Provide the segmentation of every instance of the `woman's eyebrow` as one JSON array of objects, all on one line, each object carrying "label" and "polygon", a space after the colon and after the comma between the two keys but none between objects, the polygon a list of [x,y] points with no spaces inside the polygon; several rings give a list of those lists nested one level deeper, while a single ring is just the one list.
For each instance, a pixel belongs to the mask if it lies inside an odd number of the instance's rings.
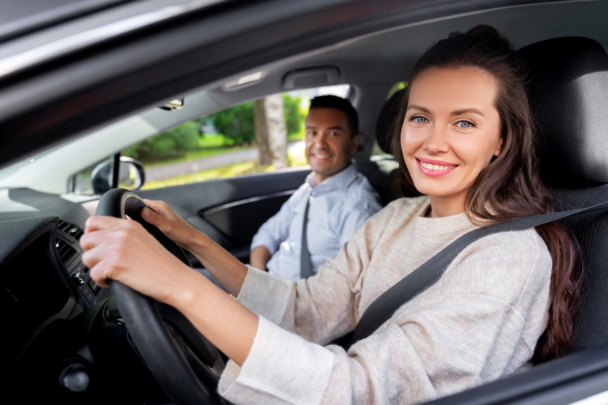
[{"label": "woman's eyebrow", "polygon": [[468,109],[463,109],[454,111],[450,114],[453,116],[460,115],[467,113],[473,113],[483,116],[481,117],[485,117],[483,113],[479,110],[474,108],[466,108]]},{"label": "woman's eyebrow", "polygon": [[406,111],[409,111],[411,109],[417,109],[427,113],[431,113],[430,112],[427,108],[421,106],[415,105],[409,105]]}]

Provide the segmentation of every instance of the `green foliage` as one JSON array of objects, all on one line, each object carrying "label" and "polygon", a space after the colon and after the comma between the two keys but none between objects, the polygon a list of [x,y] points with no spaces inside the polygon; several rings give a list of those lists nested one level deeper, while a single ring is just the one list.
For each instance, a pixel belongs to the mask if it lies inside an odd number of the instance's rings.
[{"label": "green foliage", "polygon": [[302,100],[301,96],[293,97],[288,94],[283,94],[284,112],[286,128],[288,135],[296,134],[300,132],[302,128],[302,125],[306,117],[306,114],[301,107]]},{"label": "green foliage", "polygon": [[399,82],[397,83],[391,87],[387,96],[387,100],[391,98],[394,94],[401,90],[406,88],[408,83],[406,82]]},{"label": "green foliage", "polygon": [[[256,140],[254,117],[253,102],[246,102],[193,121],[187,122],[124,150],[122,154],[141,160],[145,163],[153,163],[170,159],[183,158],[193,154],[200,154],[196,151],[207,151],[211,149],[219,149],[225,146],[233,146],[250,145]],[[287,94],[283,94],[284,110],[286,129],[290,139],[301,139],[303,132],[302,128],[307,113],[301,108],[302,101],[301,96],[293,97]],[[212,124],[221,135],[199,135],[200,126]]]},{"label": "green foliage", "polygon": [[198,147],[199,130],[196,122],[190,121],[169,130],[123,150],[123,155],[132,157],[136,159],[149,161],[167,157],[173,157],[181,155],[188,151]]},{"label": "green foliage", "polygon": [[209,115],[203,119],[210,119],[217,130],[226,137],[230,141],[232,145],[237,145],[250,144],[256,139],[255,130],[254,117],[253,102],[246,102]]},{"label": "green foliage", "polygon": [[[206,122],[211,121],[219,133],[223,134],[227,139],[231,140],[231,144],[236,145],[250,144],[256,140],[255,129],[253,102],[245,102],[202,118],[199,122]],[[300,132],[306,116],[300,105],[302,101],[301,96],[293,97],[288,94],[283,94],[284,112],[287,134],[295,134]]]}]

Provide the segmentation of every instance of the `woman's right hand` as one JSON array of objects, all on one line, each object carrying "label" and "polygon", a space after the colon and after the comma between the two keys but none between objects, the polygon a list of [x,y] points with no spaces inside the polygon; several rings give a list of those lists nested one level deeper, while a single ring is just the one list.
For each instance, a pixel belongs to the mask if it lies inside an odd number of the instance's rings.
[{"label": "woman's right hand", "polygon": [[195,241],[202,233],[187,222],[172,210],[167,203],[162,201],[148,200],[143,200],[153,209],[143,208],[141,212],[142,218],[151,224],[155,226],[168,237],[181,247],[188,250]]}]

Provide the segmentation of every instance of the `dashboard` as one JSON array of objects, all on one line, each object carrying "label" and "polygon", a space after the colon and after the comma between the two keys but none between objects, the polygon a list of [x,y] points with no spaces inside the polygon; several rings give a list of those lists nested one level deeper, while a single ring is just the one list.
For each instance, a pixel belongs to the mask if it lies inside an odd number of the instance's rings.
[{"label": "dashboard", "polygon": [[82,301],[83,306],[86,308],[101,302],[109,297],[109,290],[100,288],[90,277],[88,268],[82,262],[82,257],[83,251],[79,244],[79,240],[84,231],[78,226],[69,222],[59,219],[55,236],[54,241],[57,254],[70,279],[79,292],[79,297]]},{"label": "dashboard", "polygon": [[[147,384],[146,392],[151,395],[163,395],[161,391],[148,388],[154,385],[153,379],[130,344],[127,331],[119,316],[109,314],[109,290],[100,288],[90,277],[88,268],[81,261],[83,252],[79,244],[85,222],[90,214],[83,204],[68,201],[56,195],[41,193],[27,189],[9,189],[7,194],[9,201],[0,199],[0,313],[3,317],[3,343],[0,347],[0,361],[2,365],[0,403],[36,403],[42,401],[65,403],[107,403],[110,395],[116,398],[116,390],[127,391],[126,386],[132,387]],[[86,393],[80,392],[84,375],[87,380]]]}]

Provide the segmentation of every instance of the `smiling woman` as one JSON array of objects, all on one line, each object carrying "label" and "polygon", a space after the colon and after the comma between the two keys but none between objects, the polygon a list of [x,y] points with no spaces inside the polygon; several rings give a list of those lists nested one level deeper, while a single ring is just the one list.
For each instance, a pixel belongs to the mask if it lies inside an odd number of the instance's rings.
[{"label": "smiling woman", "polygon": [[[393,147],[400,152],[395,155],[400,167],[398,181],[404,189],[413,185],[421,192],[430,195],[431,215],[450,215],[464,210],[471,221],[482,225],[499,223],[512,219],[554,212],[550,196],[540,178],[536,154],[537,140],[523,79],[523,64],[506,39],[500,36],[495,29],[482,25],[468,31],[469,35],[451,34],[448,39],[440,41],[420,58],[411,75],[411,84],[405,91],[400,118],[404,125],[394,133]],[[553,222],[536,228],[551,253],[552,263],[551,298],[546,329],[536,349],[535,360],[540,361],[559,356],[560,351],[570,348],[573,335],[573,322],[582,283],[582,268],[577,265],[578,245],[573,241],[560,223]],[[446,159],[453,168],[439,171],[431,157]]]},{"label": "smiling woman", "polygon": [[[519,371],[532,359],[539,338],[537,361],[559,356],[560,349],[569,347],[580,275],[574,272],[575,246],[557,223],[523,231],[498,233],[477,240],[460,253],[437,282],[400,307],[386,323],[347,349],[329,343],[353,330],[378,297],[456,239],[480,227],[518,217],[549,212],[553,209],[535,168],[534,132],[519,59],[508,42],[491,27],[481,26],[466,33],[455,33],[436,44],[421,57],[409,82],[395,134],[393,148],[400,165],[400,177],[428,196],[398,199],[364,223],[342,247],[338,256],[327,260],[316,275],[296,282],[282,280],[268,273],[243,264],[161,202],[149,201],[154,211],[144,208],[141,216],[182,247],[190,251],[236,300],[168,253],[137,222],[105,217],[90,218],[80,243],[86,252],[82,260],[91,270],[91,276],[103,287],[113,278],[180,311],[213,343],[231,359],[219,382],[219,393],[233,403],[336,403],[416,403],[452,393]],[[332,157],[331,148],[321,151],[310,148],[321,166]]]},{"label": "smiling woman", "polygon": [[462,67],[450,69],[430,68],[420,73],[410,87],[407,111],[401,130],[401,152],[418,192],[431,196],[432,205],[431,218],[453,215],[462,212],[467,194],[482,169],[488,165],[492,158],[499,155],[502,143],[500,131],[500,116],[494,105],[498,89],[498,82],[489,74],[473,67]]}]

